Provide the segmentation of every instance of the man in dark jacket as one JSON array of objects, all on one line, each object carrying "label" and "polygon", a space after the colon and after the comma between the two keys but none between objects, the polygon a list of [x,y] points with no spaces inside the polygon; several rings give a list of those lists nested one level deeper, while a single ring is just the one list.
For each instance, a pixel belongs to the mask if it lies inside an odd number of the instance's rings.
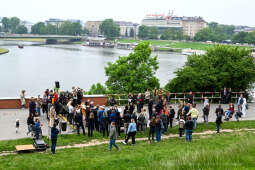
[{"label": "man in dark jacket", "polygon": [[224,111],[221,106],[220,104],[217,109],[216,107],[215,115],[216,113],[216,118],[219,114],[223,115]]},{"label": "man in dark jacket", "polygon": [[52,144],[51,149],[52,154],[55,154],[55,151],[57,140],[58,135],[59,131],[56,127],[56,126],[55,122],[53,126],[51,129],[51,140]]},{"label": "man in dark jacket", "polygon": [[193,104],[193,94],[191,90],[190,92],[187,96],[186,99],[187,97],[187,102],[191,104]]},{"label": "man in dark jacket", "polygon": [[148,104],[149,118],[150,120],[152,118],[153,108],[153,101],[154,100],[150,99]]},{"label": "man in dark jacket", "polygon": [[186,141],[189,142],[193,141],[192,140],[192,133],[194,125],[194,123],[191,119],[191,116],[188,116],[188,120],[186,121],[184,126],[185,126]]},{"label": "man in dark jacket", "polygon": [[34,115],[32,116],[35,116],[36,109],[36,105],[33,97],[32,97],[30,102],[29,103],[29,113]]},{"label": "man in dark jacket", "polygon": [[169,121],[171,129],[173,126],[173,122],[175,115],[175,110],[171,107],[173,106],[169,106]]},{"label": "man in dark jacket", "polygon": [[218,133],[220,133],[220,126],[222,122],[222,115],[220,112],[217,116],[216,120],[217,132]]},{"label": "man in dark jacket", "polygon": [[77,134],[80,135],[80,127],[81,127],[83,131],[83,135],[85,135],[85,129],[83,124],[82,115],[80,112],[78,113],[76,113],[75,118],[75,120],[77,128]]}]

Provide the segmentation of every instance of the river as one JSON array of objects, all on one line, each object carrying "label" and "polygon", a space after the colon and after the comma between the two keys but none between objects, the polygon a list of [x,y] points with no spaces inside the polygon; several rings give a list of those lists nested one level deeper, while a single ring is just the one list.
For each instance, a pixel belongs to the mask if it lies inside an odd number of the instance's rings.
[{"label": "river", "polygon": [[[118,57],[127,55],[133,51],[126,50],[86,47],[79,45],[51,45],[35,46],[31,45],[36,43],[29,42],[8,41],[0,41],[0,48],[8,48],[10,52],[6,54],[0,55],[0,75],[1,79],[0,90],[0,97],[17,97],[22,89],[26,90],[28,96],[35,96],[42,93],[46,88],[52,88],[56,80],[60,81],[61,90],[71,90],[71,86],[78,86],[88,91],[92,84],[98,82],[103,83],[108,79],[105,75],[104,68],[107,64],[109,62],[115,61]],[[167,52],[154,52],[152,56],[158,55],[159,68],[156,74],[160,81],[162,88],[170,79],[175,78],[174,71],[183,66],[186,60],[186,56],[179,54]],[[16,46],[19,44],[24,44],[24,48],[20,49]]]}]

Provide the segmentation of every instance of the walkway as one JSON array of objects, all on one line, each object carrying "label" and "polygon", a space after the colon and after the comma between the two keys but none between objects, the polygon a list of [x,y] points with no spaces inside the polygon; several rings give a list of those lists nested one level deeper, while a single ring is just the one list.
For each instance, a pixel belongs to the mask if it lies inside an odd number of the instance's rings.
[{"label": "walkway", "polygon": [[[0,109],[0,140],[6,140],[24,138],[29,136],[26,135],[27,129],[27,127],[26,120],[28,116],[28,111],[27,109],[23,110],[19,109]],[[255,103],[250,103],[249,106],[249,110],[247,110],[247,117],[245,118],[240,119],[242,120],[255,120]],[[44,137],[48,135],[48,125],[46,117],[46,115],[42,115],[44,116],[41,116],[41,121],[43,125],[42,129]],[[209,116],[209,122],[215,122],[216,118],[215,114],[215,110],[218,105],[214,104],[212,104]],[[202,104],[197,104],[197,108],[200,114],[199,117],[198,122],[203,122],[202,111]],[[15,128],[15,123],[16,119],[20,119],[20,126],[19,131],[16,135]],[[73,133],[71,128],[68,126],[67,132],[63,132],[63,134],[69,133]],[[224,110],[228,109],[228,105],[223,105]],[[177,105],[173,105],[174,108],[177,113]],[[235,118],[232,118],[231,121],[236,121]],[[235,109],[237,109],[237,105],[235,105]],[[148,120],[148,112],[146,116]],[[175,125],[176,123],[176,119],[174,123]]]}]

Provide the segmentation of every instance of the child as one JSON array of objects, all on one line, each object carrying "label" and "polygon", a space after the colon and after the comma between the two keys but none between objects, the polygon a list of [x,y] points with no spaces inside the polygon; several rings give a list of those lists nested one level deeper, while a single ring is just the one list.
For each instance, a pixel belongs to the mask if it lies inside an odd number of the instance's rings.
[{"label": "child", "polygon": [[18,133],[19,125],[19,119],[16,119],[16,133]]},{"label": "child", "polygon": [[109,151],[111,151],[112,147],[112,145],[115,146],[118,151],[121,149],[119,147],[116,143],[117,135],[117,131],[115,126],[115,122],[112,122],[110,128],[110,132],[109,136],[110,140],[109,145]]},{"label": "child", "polygon": [[181,138],[184,133],[184,125],[185,123],[184,118],[182,115],[179,121],[179,135]]}]

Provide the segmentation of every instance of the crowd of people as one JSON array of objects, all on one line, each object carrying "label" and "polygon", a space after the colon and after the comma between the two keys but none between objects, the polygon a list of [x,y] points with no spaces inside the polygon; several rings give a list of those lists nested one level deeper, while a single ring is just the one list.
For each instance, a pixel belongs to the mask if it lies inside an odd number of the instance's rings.
[{"label": "crowd of people", "polygon": [[[112,96],[109,100],[109,106],[101,105],[95,105],[93,101],[87,100],[83,100],[83,90],[77,87],[73,87],[71,92],[59,92],[58,87],[53,90],[46,89],[42,97],[32,98],[29,104],[29,116],[27,120],[29,134],[35,127],[35,135],[37,139],[41,132],[41,128],[42,124],[40,122],[41,110],[43,114],[45,114],[49,122],[49,126],[53,134],[52,139],[55,140],[51,143],[55,148],[56,144],[58,131],[56,129],[60,119],[60,115],[66,117],[71,127],[72,127],[76,130],[78,135],[80,135],[80,129],[82,130],[82,134],[86,136],[86,128],[89,137],[93,137],[93,130],[101,133],[103,137],[110,137],[109,151],[114,145],[119,151],[119,147],[115,142],[118,136],[120,137],[122,132],[126,136],[122,144],[127,144],[130,138],[132,138],[132,145],[135,145],[135,140],[136,132],[139,131],[145,133],[148,127],[148,143],[154,142],[154,137],[156,137],[156,142],[160,142],[162,134],[166,134],[169,128],[173,128],[173,124],[176,120],[179,127],[179,136],[182,137],[185,133],[187,141],[192,141],[192,131],[197,128],[197,120],[200,114],[194,102],[194,97],[192,92],[188,93],[184,101],[180,99],[178,102],[178,107],[176,111],[175,110],[171,103],[172,95],[169,91],[165,95],[162,89],[155,89],[151,91],[148,89],[144,94],[140,93],[137,96],[132,93],[128,94],[128,99],[127,104],[122,110],[122,107],[118,107],[116,99]],[[225,87],[221,95],[221,103],[229,103],[229,108],[225,113],[220,104],[216,110],[215,109],[217,133],[220,133],[220,126],[222,122],[222,117],[225,116],[225,120],[229,120],[234,115],[234,105],[231,100],[232,94],[231,87],[228,91]],[[237,105],[238,105],[238,110],[235,115],[238,121],[241,116],[246,116],[246,112],[248,96],[245,93],[240,95]],[[208,119],[210,111],[210,101],[205,97],[202,110],[204,123],[208,125]],[[22,109],[25,105],[25,91],[22,91],[21,96]],[[53,148],[51,153],[55,153],[55,149]]]}]

